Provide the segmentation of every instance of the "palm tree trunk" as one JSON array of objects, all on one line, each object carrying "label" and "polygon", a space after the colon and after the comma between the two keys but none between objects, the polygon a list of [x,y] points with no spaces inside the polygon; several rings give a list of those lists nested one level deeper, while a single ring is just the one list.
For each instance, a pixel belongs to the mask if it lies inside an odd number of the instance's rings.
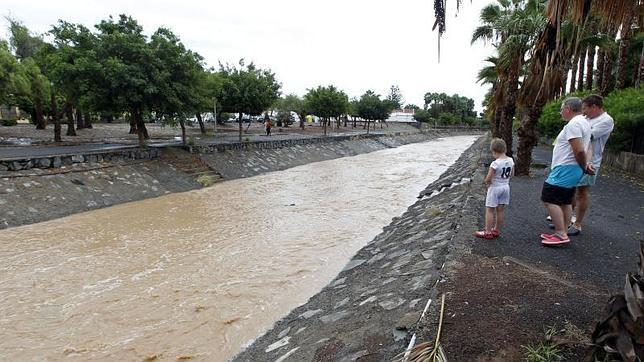
[{"label": "palm tree trunk", "polygon": [[627,68],[628,52],[631,43],[632,31],[631,29],[634,18],[634,10],[635,0],[631,0],[629,5],[627,5],[627,11],[621,30],[621,38],[619,48],[619,52],[617,64],[617,70],[616,89],[624,89],[626,85],[626,76]]},{"label": "palm tree trunk", "polygon": [[532,150],[538,143],[538,132],[536,126],[541,115],[544,104],[543,102],[537,102],[532,106],[527,114],[523,116],[522,124],[518,131],[519,143],[517,150],[517,163],[515,171],[516,175],[529,175],[530,167],[532,160]]},{"label": "palm tree trunk", "polygon": [[596,46],[590,46],[588,50],[588,55],[586,65],[586,74],[585,89],[590,90],[594,89],[593,88],[593,78],[594,60],[596,52],[595,47]]},{"label": "palm tree trunk", "polygon": [[575,54],[573,61],[572,60],[571,71],[570,84],[569,93],[572,93],[576,91],[576,83],[578,66],[579,58],[579,54]]},{"label": "palm tree trunk", "polygon": [[644,76],[644,45],[643,43],[642,51],[641,53],[639,66],[637,70],[636,69],[636,74],[637,74],[635,82],[635,86],[639,88]]},{"label": "palm tree trunk", "polygon": [[[605,96],[613,90],[615,85],[615,78],[613,75],[613,68],[615,57],[612,51],[609,50],[605,52],[604,66],[602,78],[603,78],[602,88],[600,89],[600,93]],[[616,29],[609,29],[608,38],[614,40],[616,35]]]},{"label": "palm tree trunk", "polygon": [[580,92],[584,90],[584,73],[585,65],[586,61],[587,51],[588,50],[584,49],[580,57],[578,65],[578,71],[577,88]]},{"label": "palm tree trunk", "polygon": [[597,89],[600,90],[603,88],[604,79],[603,76],[605,65],[605,51],[600,48],[597,53],[597,77],[596,75],[597,83]]},{"label": "palm tree trunk", "polygon": [[516,57],[510,66],[508,74],[506,95],[503,107],[503,114],[500,125],[500,134],[502,139],[506,142],[507,148],[507,155],[511,158],[513,151],[513,137],[512,133],[513,121],[516,111],[516,103],[518,94],[519,74],[521,67],[521,58]]}]

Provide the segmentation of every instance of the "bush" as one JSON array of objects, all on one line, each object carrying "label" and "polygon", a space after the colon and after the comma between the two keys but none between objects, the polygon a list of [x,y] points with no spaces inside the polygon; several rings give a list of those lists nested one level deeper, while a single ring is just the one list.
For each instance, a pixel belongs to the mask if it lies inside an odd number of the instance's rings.
[{"label": "bush", "polygon": [[637,153],[641,154],[644,153],[644,106],[644,89],[628,88],[613,92],[604,99],[604,108],[613,118],[615,122],[615,127],[607,143],[607,148],[616,151],[624,151]]},{"label": "bush", "polygon": [[17,125],[17,120],[13,119],[2,119],[1,121],[0,119],[0,124],[3,126],[13,126]]},{"label": "bush", "polygon": [[560,114],[560,108],[563,101],[564,100],[569,97],[575,96],[583,99],[585,97],[591,94],[591,92],[588,91],[584,92],[578,92],[566,95],[556,100],[547,103],[544,107],[537,126],[540,135],[549,138],[555,138],[561,130],[565,124]]},{"label": "bush", "polygon": [[426,111],[428,110],[419,109],[417,110],[416,110],[413,116],[414,120],[418,121],[419,122],[423,122],[427,123],[431,121],[431,117],[430,112]]},{"label": "bush", "polygon": [[[614,91],[604,98],[604,108],[613,118],[615,122],[615,127],[607,143],[607,148],[617,152],[624,151],[639,153],[644,153],[644,109],[641,104],[644,104],[644,89],[628,88],[626,89]],[[546,137],[555,138],[564,125],[559,112],[562,101],[569,96],[585,97],[591,92],[581,92],[566,96],[554,101],[548,103],[543,109],[538,125],[538,129],[541,135]]]}]

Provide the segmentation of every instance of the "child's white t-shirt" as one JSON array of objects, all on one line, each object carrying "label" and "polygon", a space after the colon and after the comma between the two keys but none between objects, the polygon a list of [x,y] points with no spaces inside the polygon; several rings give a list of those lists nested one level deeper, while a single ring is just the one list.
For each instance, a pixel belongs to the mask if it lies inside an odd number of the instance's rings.
[{"label": "child's white t-shirt", "polygon": [[512,172],[512,168],[514,167],[514,163],[513,159],[509,157],[499,158],[493,161],[490,165],[491,168],[495,170],[495,173],[490,186],[508,185]]}]

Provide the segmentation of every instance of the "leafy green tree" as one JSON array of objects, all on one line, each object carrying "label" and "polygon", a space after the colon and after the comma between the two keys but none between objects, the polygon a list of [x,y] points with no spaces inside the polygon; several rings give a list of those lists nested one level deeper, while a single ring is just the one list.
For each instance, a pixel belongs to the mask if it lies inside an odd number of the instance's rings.
[{"label": "leafy green tree", "polygon": [[349,105],[348,97],[344,92],[331,85],[327,87],[319,86],[314,89],[310,89],[306,95],[304,96],[306,108],[313,114],[323,119],[324,135],[327,135],[327,125],[332,117],[338,119],[343,115],[347,113]]},{"label": "leafy green tree", "polygon": [[278,111],[284,114],[288,113],[289,117],[291,112],[295,112],[300,120],[300,128],[304,129],[307,113],[305,100],[294,94],[290,94],[283,97],[278,101],[277,106]]},{"label": "leafy green tree", "polygon": [[149,137],[144,121],[144,113],[150,111],[157,95],[158,80],[163,78],[158,73],[158,68],[154,53],[147,43],[147,38],[143,33],[143,28],[131,17],[121,14],[116,22],[112,17],[100,22],[96,27],[98,31],[96,55],[100,62],[100,68],[101,77],[97,94],[103,93],[105,102],[100,105],[99,109],[128,111],[132,120],[130,133],[137,133],[141,148]]},{"label": "leafy green tree", "polygon": [[381,100],[379,95],[368,89],[361,97],[357,105],[357,108],[359,116],[367,121],[366,125],[367,133],[369,133],[370,123],[372,121],[380,120],[383,121],[388,118],[392,109],[392,104],[386,100]]},{"label": "leafy green tree", "polygon": [[182,142],[186,145],[186,135],[185,120],[187,115],[197,112],[202,102],[200,96],[202,76],[204,72],[202,64],[202,57],[186,48],[172,32],[165,28],[159,28],[151,37],[149,44],[151,49],[156,68],[154,73],[156,89],[155,96],[151,104],[151,109],[164,115],[167,123],[178,123],[182,131]]},{"label": "leafy green tree", "polygon": [[34,58],[40,50],[45,44],[42,36],[33,33],[19,21],[10,17],[4,17],[9,22],[10,44],[14,51],[16,56],[20,60],[24,60],[28,58]]},{"label": "leafy green tree", "polygon": [[404,106],[404,109],[410,109],[419,110],[420,108],[420,107],[414,104],[408,104]]},{"label": "leafy green tree", "polygon": [[220,72],[223,78],[223,83],[221,101],[223,111],[238,114],[239,128],[239,141],[242,142],[242,118],[244,113],[255,116],[259,115],[273,104],[279,97],[279,92],[281,85],[276,81],[274,73],[269,70],[258,69],[252,62],[246,67],[242,58],[239,63],[239,68],[227,65],[220,65]]},{"label": "leafy green tree", "polygon": [[413,118],[417,121],[419,122],[428,123],[432,121],[432,118],[430,112],[426,110],[420,109],[416,109]]}]

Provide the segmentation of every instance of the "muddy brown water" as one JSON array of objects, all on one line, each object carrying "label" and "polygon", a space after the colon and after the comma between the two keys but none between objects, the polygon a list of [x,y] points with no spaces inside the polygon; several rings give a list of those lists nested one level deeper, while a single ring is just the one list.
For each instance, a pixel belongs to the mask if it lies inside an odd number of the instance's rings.
[{"label": "muddy brown water", "polygon": [[209,188],[119,205],[46,222],[0,231],[0,360],[142,360],[155,357],[160,360],[184,358],[213,361],[227,360],[292,309],[302,304],[334,278],[355,253],[414,202],[418,193],[445,171],[477,137],[458,136],[306,165],[253,177],[219,183]]}]

